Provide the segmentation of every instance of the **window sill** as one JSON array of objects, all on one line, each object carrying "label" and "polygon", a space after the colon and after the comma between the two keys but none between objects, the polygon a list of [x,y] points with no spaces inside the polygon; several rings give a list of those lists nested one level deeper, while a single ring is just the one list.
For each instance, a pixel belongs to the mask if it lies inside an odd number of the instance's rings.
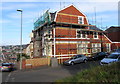
[{"label": "window sill", "polygon": [[98,38],[92,38],[95,39],[100,39]]},{"label": "window sill", "polygon": [[79,39],[91,39],[89,38],[76,38]]}]

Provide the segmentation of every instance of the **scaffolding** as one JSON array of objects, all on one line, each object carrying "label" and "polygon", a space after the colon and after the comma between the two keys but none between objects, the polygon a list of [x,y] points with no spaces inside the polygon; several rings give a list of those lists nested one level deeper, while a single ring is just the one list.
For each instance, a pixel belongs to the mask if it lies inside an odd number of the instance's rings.
[{"label": "scaffolding", "polygon": [[38,18],[34,24],[34,29],[36,29],[42,26],[46,23],[50,24],[51,21],[50,16],[49,10],[47,10],[42,16]]}]

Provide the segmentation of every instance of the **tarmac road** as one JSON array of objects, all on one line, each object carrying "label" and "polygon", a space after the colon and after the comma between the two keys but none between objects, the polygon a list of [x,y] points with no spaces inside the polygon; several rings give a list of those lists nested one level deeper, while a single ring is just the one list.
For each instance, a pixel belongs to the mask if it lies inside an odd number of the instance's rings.
[{"label": "tarmac road", "polygon": [[8,82],[8,80],[11,74],[11,72],[1,72],[2,74],[2,82]]},{"label": "tarmac road", "polygon": [[3,75],[8,75],[5,79],[6,82],[53,82],[57,80],[62,79],[66,77],[68,77],[74,75],[79,72],[85,69],[91,68],[97,66],[101,65],[99,63],[99,61],[91,61],[84,63],[76,64],[72,66],[68,66],[60,65],[59,66],[54,68],[49,66],[43,66],[38,68],[26,70],[21,70],[23,71],[17,70],[10,73],[11,74],[6,73]]}]

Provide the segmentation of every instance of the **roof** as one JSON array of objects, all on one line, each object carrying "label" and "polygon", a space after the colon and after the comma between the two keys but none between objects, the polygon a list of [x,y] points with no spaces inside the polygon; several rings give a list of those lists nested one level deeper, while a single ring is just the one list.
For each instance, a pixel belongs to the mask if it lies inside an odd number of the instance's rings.
[{"label": "roof", "polygon": [[[72,23],[67,22],[55,21],[56,17],[57,14],[61,12],[64,13],[78,15],[76,16],[80,15],[84,15],[82,16],[86,17],[86,22],[87,20],[88,22],[87,18],[85,14],[84,14],[73,5],[71,5],[59,11],[57,11],[53,13],[49,12],[51,23],[51,24],[54,23],[62,24],[75,25],[85,27],[89,27],[90,30],[100,31],[101,33],[102,30],[93,25],[88,24],[89,23],[87,22],[87,24],[82,24]],[[48,24],[46,21],[45,23],[41,25],[41,27],[42,27],[47,24]],[[70,12],[71,10],[75,10],[77,12]],[[38,28],[34,29],[34,31],[40,28],[40,26]]]},{"label": "roof", "polygon": [[119,35],[120,37],[120,27],[116,27],[112,26],[104,31],[108,32],[106,33],[108,34],[106,34],[109,39],[113,42],[120,42]]},{"label": "roof", "polygon": [[105,30],[105,31],[110,32],[120,32],[120,27],[111,26],[111,27]]},{"label": "roof", "polygon": [[89,29],[100,31],[102,31],[102,30],[95,26],[89,26]]},{"label": "roof", "polygon": [[[67,7],[62,9],[63,10],[58,11],[60,14],[60,12],[69,14],[78,15],[79,16],[80,15],[85,16],[85,14],[83,14],[79,9],[78,11],[78,7],[77,9],[74,5],[71,5]],[[74,12],[72,11],[70,10],[74,10]]]},{"label": "roof", "polygon": [[61,10],[56,13],[56,16],[54,21],[57,22],[62,22],[73,23],[77,23],[78,25],[78,16],[82,16],[84,19],[84,24],[88,24],[86,25],[90,24],[88,22],[88,20],[85,14],[84,14],[73,5],[71,5]]}]

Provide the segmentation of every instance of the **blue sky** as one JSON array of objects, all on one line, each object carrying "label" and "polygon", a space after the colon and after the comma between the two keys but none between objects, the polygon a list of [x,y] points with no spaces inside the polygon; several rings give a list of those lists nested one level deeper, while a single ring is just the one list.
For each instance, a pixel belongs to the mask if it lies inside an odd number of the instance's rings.
[{"label": "blue sky", "polygon": [[[19,45],[20,43],[20,12],[16,11],[18,9],[22,9],[23,11],[23,44],[27,44],[31,41],[30,40],[29,36],[33,29],[34,29],[34,25],[33,24],[36,19],[40,16],[48,9],[50,9],[51,12],[54,12],[59,10],[72,4],[73,4],[82,12],[88,17],[90,23],[93,24],[94,24],[95,13],[94,9],[96,8],[96,14],[97,22],[97,26],[101,28],[101,17],[102,19],[102,27],[118,26],[118,0],[105,0],[107,1],[99,0],[86,0],[82,1],[78,0],[66,0],[68,1],[63,0],[53,1],[55,0],[50,1],[46,0],[44,2],[40,0],[21,0],[21,2],[16,0],[5,0],[0,3],[0,12],[1,10],[0,16],[1,16],[0,20],[0,24],[2,28],[0,28],[0,33],[2,37],[0,37],[0,45]],[[60,1],[61,3],[61,9],[60,6]],[[104,27],[103,29],[105,29]]]}]

